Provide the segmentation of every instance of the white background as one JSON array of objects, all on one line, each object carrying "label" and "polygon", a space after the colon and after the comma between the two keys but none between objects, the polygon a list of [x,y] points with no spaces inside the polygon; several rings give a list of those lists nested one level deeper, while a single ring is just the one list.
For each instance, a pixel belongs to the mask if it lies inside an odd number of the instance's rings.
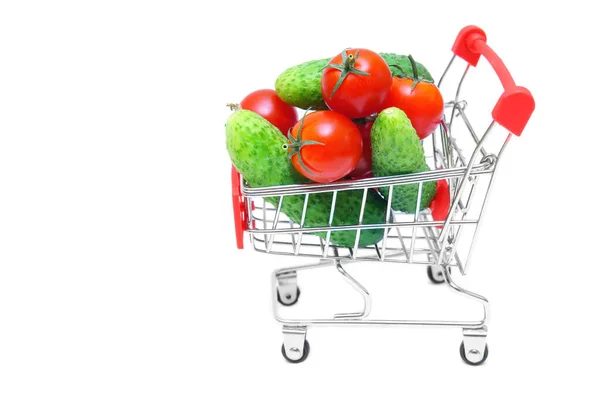
[{"label": "white background", "polygon": [[[599,35],[594,15],[577,1],[531,6],[528,1],[477,2],[308,1],[299,2],[229,1],[204,3],[197,1],[2,2],[0,9],[0,399],[63,399],[388,398],[455,398],[478,395],[490,398],[597,397],[598,345],[596,341],[598,321],[597,198],[598,93],[594,38]],[[523,136],[512,141],[499,172],[469,273],[458,282],[490,299],[489,359],[482,367],[469,367],[459,358],[460,330],[403,328],[312,328],[307,334],[313,350],[304,364],[287,364],[280,354],[281,328],[271,315],[270,275],[274,268],[303,262],[235,249],[229,192],[229,163],[224,140],[225,105],[258,88],[270,87],[283,68],[311,59],[331,56],[347,46],[414,54],[438,78],[451,55],[450,48],[458,31],[468,23],[481,26],[519,84],[529,87],[536,100],[536,110]],[[418,317],[448,309],[453,298],[448,290],[429,284],[422,268],[365,266],[352,269],[374,295],[374,311],[388,317]],[[304,293],[298,307],[316,300],[314,310],[344,312],[358,305],[351,292],[308,276],[299,280]],[[494,100],[501,90],[490,69],[483,63],[475,71],[471,94]]]}]

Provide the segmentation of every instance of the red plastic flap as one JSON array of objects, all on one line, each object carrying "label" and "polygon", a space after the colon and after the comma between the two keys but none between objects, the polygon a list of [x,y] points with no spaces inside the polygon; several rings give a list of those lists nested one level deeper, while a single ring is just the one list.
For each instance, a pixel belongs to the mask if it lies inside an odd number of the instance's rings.
[{"label": "red plastic flap", "polygon": [[243,249],[243,236],[244,232],[247,228],[247,216],[244,198],[241,191],[241,186],[240,175],[236,168],[232,165],[231,171],[232,195],[232,202],[236,239],[237,249]]},{"label": "red plastic flap", "polygon": [[500,97],[492,111],[492,116],[495,121],[502,126],[515,135],[520,136],[528,122],[535,108],[535,103],[533,97],[527,88],[516,86],[505,91]]},{"label": "red plastic flap", "polygon": [[481,55],[481,52],[477,51],[471,47],[471,41],[474,39],[480,39],[485,42],[487,40],[485,32],[477,26],[469,25],[461,29],[452,47],[453,52],[474,67],[476,67]]}]

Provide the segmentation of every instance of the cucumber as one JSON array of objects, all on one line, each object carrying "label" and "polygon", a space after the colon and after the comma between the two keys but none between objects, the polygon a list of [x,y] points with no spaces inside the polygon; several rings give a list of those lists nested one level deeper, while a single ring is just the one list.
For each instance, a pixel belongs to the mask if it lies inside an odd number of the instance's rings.
[{"label": "cucumber", "polygon": [[[291,67],[283,71],[277,78],[274,85],[276,92],[281,99],[288,104],[302,109],[327,110],[328,108],[322,96],[321,87],[321,79],[323,70],[329,62],[331,58],[308,61]],[[410,77],[412,69],[408,56],[394,53],[379,53],[384,59],[395,77],[401,71],[393,65],[399,65]],[[416,62],[419,77],[433,81],[429,71],[421,64]]]},{"label": "cucumber", "polygon": [[[405,112],[396,107],[390,107],[379,113],[373,124],[371,131],[372,159],[372,174],[377,177],[400,175],[427,171],[430,169],[426,162],[423,148],[417,134]],[[393,210],[415,214],[417,206],[419,184],[396,185],[393,190],[391,206]],[[436,193],[437,181],[423,182],[420,206],[420,210],[428,208]],[[381,187],[380,191],[386,199],[389,195],[389,187]]]},{"label": "cucumber", "polygon": [[323,98],[321,90],[321,78],[323,70],[329,62],[329,58],[305,62],[287,69],[278,76],[275,82],[275,90],[279,97],[285,102],[291,105],[302,109],[327,110],[328,108]]},{"label": "cucumber", "polygon": [[[288,159],[288,151],[284,147],[288,142],[278,129],[261,116],[249,110],[237,110],[230,115],[226,124],[226,147],[233,164],[251,187],[259,187],[308,183],[308,179],[299,174]],[[358,225],[364,190],[358,189],[338,192],[332,226]],[[310,194],[303,227],[328,227],[333,194],[329,192]],[[363,224],[378,224],[385,223],[386,203],[381,196],[369,188],[363,216]],[[280,211],[296,223],[300,224],[306,195],[289,195],[284,197]],[[344,247],[354,247],[357,230],[332,231],[330,238],[331,243]],[[360,231],[359,246],[370,246],[383,239],[384,229],[364,229]],[[268,197],[264,199],[276,207],[280,197]],[[315,235],[326,238],[326,232],[316,232]]]},{"label": "cucumber", "polygon": [[[394,77],[398,75],[403,76],[402,72],[403,70],[409,77],[413,77],[414,75],[412,72],[412,66],[410,61],[407,55],[403,55],[394,53],[379,53],[384,59],[390,68]],[[417,62],[416,63],[418,78],[428,80],[432,82],[434,81],[429,71],[425,67],[425,66]],[[402,69],[402,71],[399,68],[395,66],[400,66]]]}]

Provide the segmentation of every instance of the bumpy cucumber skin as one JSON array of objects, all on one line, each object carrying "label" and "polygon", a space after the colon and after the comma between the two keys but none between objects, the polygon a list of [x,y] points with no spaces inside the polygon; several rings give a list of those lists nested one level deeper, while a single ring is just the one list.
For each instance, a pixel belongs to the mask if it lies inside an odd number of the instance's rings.
[{"label": "bumpy cucumber skin", "polygon": [[[404,184],[406,185],[395,186],[394,188],[392,202],[392,208],[396,211],[402,211],[413,214],[416,213],[416,207],[418,196],[418,184]],[[435,196],[437,185],[436,181],[423,182],[420,206],[420,211],[428,207]],[[387,198],[389,192],[389,188],[381,188],[380,190],[383,196]],[[428,166],[425,170],[429,170]]]},{"label": "bumpy cucumber skin", "polygon": [[293,183],[304,183],[309,182],[292,165],[287,158],[288,151],[283,146],[289,142],[275,126],[259,115],[249,110],[242,109],[234,112],[230,115],[226,123],[226,147],[232,162],[235,167],[253,187],[258,187],[282,185]]},{"label": "bumpy cucumber skin", "polygon": [[311,60],[310,61],[288,68],[277,77],[275,84],[275,89],[279,97],[285,102],[293,106],[303,109],[311,108],[315,110],[327,110],[328,108],[322,96],[321,89],[321,78],[323,70],[329,61],[329,59]]},{"label": "bumpy cucumber skin", "polygon": [[[402,72],[396,67],[392,65],[399,65],[402,69],[409,77],[413,76],[412,70],[412,66],[408,57],[409,56],[393,53],[379,53],[384,59],[390,68],[394,76],[395,76]],[[429,80],[433,82],[433,78],[425,66],[420,63],[415,61],[417,68],[418,78]]]},{"label": "bumpy cucumber skin", "polygon": [[[259,187],[305,183],[310,182],[297,172],[288,159],[288,152],[283,147],[287,142],[279,130],[258,114],[247,110],[237,110],[229,117],[226,124],[226,146],[233,164],[251,187]],[[364,190],[338,191],[332,226],[354,225],[358,224]],[[304,227],[327,227],[333,198],[333,193],[316,193],[310,195],[304,223]],[[381,224],[385,222],[386,204],[382,197],[373,190],[368,190],[362,224]],[[304,204],[305,195],[285,196],[280,210],[294,222],[300,223]],[[357,230],[332,231],[330,238],[332,243],[345,247],[354,247]],[[383,229],[364,229],[360,231],[359,246],[369,246],[381,241],[384,233]],[[265,199],[277,208],[279,197],[270,197]],[[326,239],[326,232],[316,232],[314,234]]]},{"label": "bumpy cucumber skin", "polygon": [[[429,167],[426,162],[424,151],[419,138],[410,121],[403,111],[395,107],[390,107],[379,113],[373,124],[371,131],[372,159],[372,171],[374,176],[379,177],[407,174],[428,171]],[[394,187],[391,207],[396,211],[402,211],[410,213],[416,213],[418,194],[418,184],[405,184]],[[420,210],[427,208],[435,196],[437,181],[423,182]],[[386,199],[389,194],[389,187],[380,187],[380,191]]]}]

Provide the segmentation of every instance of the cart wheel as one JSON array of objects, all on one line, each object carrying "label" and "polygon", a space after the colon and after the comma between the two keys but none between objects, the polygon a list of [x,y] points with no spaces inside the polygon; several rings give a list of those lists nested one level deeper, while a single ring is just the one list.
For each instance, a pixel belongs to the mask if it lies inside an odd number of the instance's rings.
[{"label": "cart wheel", "polygon": [[445,280],[441,271],[441,270],[434,273],[433,269],[431,265],[430,264],[427,268],[427,274],[431,282],[435,284],[440,284],[445,282]]},{"label": "cart wheel", "polygon": [[288,357],[285,351],[285,345],[283,344],[282,343],[281,350],[283,356],[288,362],[293,363],[300,363],[304,361],[308,356],[310,352],[310,347],[309,342],[305,339],[304,344],[303,354],[301,358],[297,360],[293,360],[289,358]]},{"label": "cart wheel", "polygon": [[301,293],[299,288],[297,288],[296,295],[296,299],[291,302],[289,302],[289,298],[291,298],[291,294],[285,295],[286,299],[282,299],[278,290],[277,294],[277,300],[281,305],[286,306],[291,306],[295,305],[298,301],[300,294]]},{"label": "cart wheel", "polygon": [[488,356],[488,347],[486,343],[485,347],[485,350],[483,356],[481,360],[477,362],[473,362],[469,361],[466,357],[465,351],[464,340],[461,344],[460,349],[460,353],[461,357],[465,363],[475,366],[483,364],[486,360]]}]

